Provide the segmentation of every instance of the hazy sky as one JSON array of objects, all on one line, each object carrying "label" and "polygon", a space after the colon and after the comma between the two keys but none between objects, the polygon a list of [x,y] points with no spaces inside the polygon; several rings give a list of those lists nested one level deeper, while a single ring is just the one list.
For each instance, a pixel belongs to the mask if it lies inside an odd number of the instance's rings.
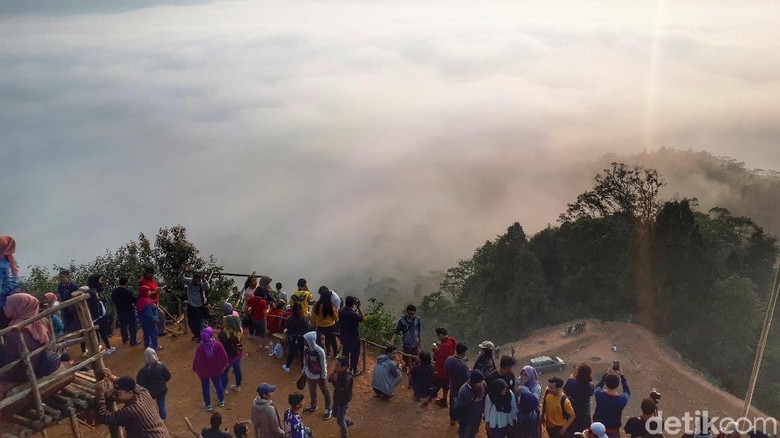
[{"label": "hazy sky", "polygon": [[93,2],[0,4],[0,233],[17,237],[19,262],[24,265],[83,261],[160,227],[181,223],[190,230],[190,238],[207,254],[214,253],[231,272],[257,269],[289,284],[302,275],[312,282],[361,283],[369,276],[447,268],[517,220],[531,233],[555,221],[567,202],[590,186],[595,160],[605,153],[631,154],[664,146],[732,156],[752,167],[780,169],[780,35],[778,2],[429,2],[392,0],[385,2],[260,1],[171,2],[166,6],[94,10]]}]

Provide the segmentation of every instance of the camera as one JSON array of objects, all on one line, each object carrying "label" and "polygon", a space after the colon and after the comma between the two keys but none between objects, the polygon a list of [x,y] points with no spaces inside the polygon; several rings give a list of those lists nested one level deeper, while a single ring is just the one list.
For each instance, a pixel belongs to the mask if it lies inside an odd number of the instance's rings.
[{"label": "camera", "polygon": [[616,371],[619,371],[620,369],[620,361],[613,361],[612,365],[612,369]]},{"label": "camera", "polygon": [[649,397],[657,402],[659,402],[661,398],[661,393],[659,392],[654,388],[650,391]]}]

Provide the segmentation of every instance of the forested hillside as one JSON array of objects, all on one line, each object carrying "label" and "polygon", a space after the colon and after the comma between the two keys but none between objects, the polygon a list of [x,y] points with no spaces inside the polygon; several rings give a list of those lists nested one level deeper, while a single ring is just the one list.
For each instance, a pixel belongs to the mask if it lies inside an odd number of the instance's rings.
[{"label": "forested hillside", "polygon": [[[519,223],[512,224],[504,234],[476,249],[472,257],[448,270],[439,290],[424,297],[420,310],[429,327],[441,325],[462,336],[471,346],[485,339],[500,343],[511,341],[536,328],[576,318],[591,318],[640,322],[666,338],[693,364],[725,389],[740,396],[744,395],[772,282],[778,252],[777,239],[767,233],[750,218],[735,216],[723,207],[700,212],[694,197],[662,200],[659,195],[666,182],[655,170],[615,163],[597,175],[593,189],[581,194],[560,217],[559,223],[528,237]],[[780,337],[771,335],[756,395],[757,405],[777,417],[780,413]]]}]

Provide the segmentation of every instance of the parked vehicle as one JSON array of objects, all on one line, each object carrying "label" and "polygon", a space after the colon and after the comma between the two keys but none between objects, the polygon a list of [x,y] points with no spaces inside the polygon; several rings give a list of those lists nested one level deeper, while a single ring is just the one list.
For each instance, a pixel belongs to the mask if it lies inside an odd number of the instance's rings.
[{"label": "parked vehicle", "polygon": [[530,364],[537,372],[539,374],[547,373],[555,371],[563,371],[566,366],[566,362],[559,357],[542,356],[538,356],[531,359]]}]

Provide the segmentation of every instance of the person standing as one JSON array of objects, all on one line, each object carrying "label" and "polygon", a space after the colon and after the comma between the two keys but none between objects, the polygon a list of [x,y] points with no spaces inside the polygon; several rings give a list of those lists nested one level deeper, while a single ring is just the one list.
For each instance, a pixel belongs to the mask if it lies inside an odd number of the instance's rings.
[{"label": "person standing", "polygon": [[138,291],[139,295],[136,304],[136,311],[142,327],[143,343],[145,348],[151,348],[155,350],[159,350],[157,321],[158,315],[158,309],[155,303],[149,296],[149,290],[148,286],[141,286]]},{"label": "person standing", "polygon": [[289,297],[287,293],[282,290],[283,286],[281,282],[277,282],[275,285],[276,291],[276,297],[275,297],[277,301],[282,301],[286,304],[288,303]]},{"label": "person standing", "polygon": [[273,357],[274,353],[275,347],[274,335],[282,332],[284,324],[283,314],[284,312],[285,302],[280,300],[270,302],[270,309],[267,316],[267,326],[269,337],[269,345],[268,343],[269,350],[268,355]]},{"label": "person standing", "polygon": [[[79,290],[79,286],[70,281],[70,272],[67,270],[61,270],[58,277],[59,283],[57,291],[59,296],[60,302],[65,302],[72,298],[72,294],[78,290]],[[76,311],[76,306],[71,306],[63,309],[63,316],[65,327],[65,332],[69,333],[80,330],[80,325]]]},{"label": "person standing", "polygon": [[563,393],[563,380],[558,377],[553,377],[548,380],[547,389],[544,398],[542,412],[542,417],[545,423],[549,438],[561,438],[566,436],[567,430],[574,422],[576,418],[571,402],[567,396]]},{"label": "person standing", "polygon": [[[159,414],[158,408],[147,390],[138,384],[130,376],[115,377],[108,368],[103,370],[106,378],[96,384],[97,406],[96,410],[98,422],[111,426],[120,426],[125,428],[127,438],[172,438]],[[112,394],[116,402],[125,404],[122,408],[116,411],[109,411],[106,406],[106,396]]]},{"label": "person standing", "polygon": [[222,386],[224,391],[227,392],[229,381],[229,372],[232,367],[235,375],[235,385],[229,386],[229,388],[237,392],[241,391],[242,377],[241,362],[243,355],[243,347],[241,343],[241,329],[239,317],[230,315],[223,317],[223,328],[218,337],[219,342],[221,342],[227,354],[229,363],[222,376]]},{"label": "person standing", "polygon": [[324,343],[326,354],[335,357],[338,355],[338,347],[336,339],[336,325],[339,315],[338,310],[332,303],[331,296],[331,292],[327,286],[321,286],[318,291],[319,299],[314,306],[312,314],[312,321],[316,328],[317,334],[317,344],[323,346],[322,336],[324,336]]},{"label": "person standing", "polygon": [[257,291],[259,286],[257,277],[254,271],[245,281],[242,299],[243,303],[242,308],[246,315],[245,320],[250,336],[254,336],[255,334],[253,325],[248,310],[249,301],[255,296],[255,292]]},{"label": "person standing", "polygon": [[[624,409],[628,403],[630,396],[630,389],[619,365],[612,366],[602,377],[596,386],[594,392],[596,403],[593,420],[602,423],[606,428],[606,432],[609,438],[619,438],[619,434],[622,423],[622,414]],[[617,387],[622,384],[622,393],[617,393]]]},{"label": "person standing", "polygon": [[377,357],[376,364],[372,374],[372,388],[377,396],[383,399],[388,399],[392,397],[395,389],[402,380],[402,372],[399,365],[395,362],[394,357],[397,347],[391,345],[386,347],[384,354]]},{"label": "person standing", "polygon": [[133,295],[132,291],[128,289],[128,279],[125,277],[120,277],[119,282],[119,286],[112,291],[111,297],[117,312],[117,318],[119,322],[121,338],[124,345],[129,342],[131,347],[137,345],[137,336],[136,305],[137,298]]},{"label": "person standing", "polygon": [[466,359],[467,345],[459,341],[455,347],[455,354],[447,358],[444,364],[445,369],[448,376],[450,392],[449,405],[450,424],[454,425],[457,420],[455,413],[455,405],[460,387],[464,385],[468,380],[469,374],[469,368]]},{"label": "person standing", "polygon": [[[541,385],[538,379],[538,374],[535,368],[529,365],[526,365],[521,369],[519,382],[518,391],[526,391],[532,393],[537,400],[541,400]],[[564,392],[566,392],[565,385],[564,386]],[[575,410],[576,412],[576,405]]]},{"label": "person standing", "polygon": [[456,406],[456,414],[459,423],[458,438],[475,438],[479,430],[484,412],[485,400],[485,386],[483,374],[478,370],[471,370],[468,382],[459,388]]},{"label": "person standing", "polygon": [[[260,339],[259,340],[260,349],[262,349],[267,330],[267,316],[269,307],[267,302],[263,297],[262,289],[258,288],[255,292],[255,296],[252,297],[247,304],[247,312],[249,313],[255,336]],[[267,344],[265,347],[268,348]]]},{"label": "person standing", "polygon": [[365,319],[360,300],[352,296],[347,296],[345,300],[345,306],[339,310],[340,335],[342,347],[342,355],[348,359],[350,371],[355,377],[361,374],[357,369],[359,359],[361,342],[360,337],[360,325]]},{"label": "person standing", "polygon": [[306,279],[300,278],[297,283],[298,290],[291,294],[289,303],[292,307],[296,303],[300,304],[304,315],[308,318],[311,316],[310,310],[310,306],[314,304],[314,299],[311,293],[308,288]]},{"label": "person standing", "polygon": [[577,418],[567,434],[568,437],[573,438],[574,433],[583,431],[589,427],[592,423],[591,414],[591,398],[594,394],[594,386],[592,383],[592,368],[586,363],[581,363],[567,380],[563,388],[565,394],[570,398]]},{"label": "person standing", "polygon": [[648,431],[658,431],[663,430],[659,421],[656,410],[657,406],[655,400],[651,398],[647,398],[641,401],[640,407],[642,415],[628,419],[624,427],[624,431],[632,438],[663,438],[663,434],[652,434]]},{"label": "person standing", "polygon": [[[0,310],[4,306],[8,296],[18,291],[21,285],[18,273],[18,267],[14,257],[16,249],[16,243],[12,236],[0,236]],[[0,312],[0,328],[4,328],[8,325],[2,312]]]},{"label": "person standing", "polygon": [[284,429],[286,438],[307,438],[311,436],[310,431],[302,422],[300,415],[303,409],[304,395],[295,391],[288,396],[288,402],[291,407],[284,412]]},{"label": "person standing", "polygon": [[202,274],[196,273],[190,278],[186,278],[185,273],[189,273],[190,269],[189,265],[184,265],[179,276],[179,281],[185,285],[186,289],[187,314],[188,324],[189,328],[193,335],[192,340],[200,341],[199,335],[208,317],[208,305],[207,294],[210,289],[208,281],[202,278]]},{"label": "person standing", "polygon": [[303,368],[303,355],[305,343],[303,336],[310,331],[308,319],[304,315],[300,303],[295,303],[292,307],[292,315],[287,319],[286,324],[287,336],[288,354],[286,362],[282,367],[285,372],[289,372],[291,363],[296,357],[301,359],[301,365]]},{"label": "person standing", "polygon": [[445,363],[448,357],[454,356],[457,342],[455,338],[448,335],[447,328],[440,327],[435,330],[439,342],[434,343],[432,349],[433,355],[433,359],[435,363],[434,373],[436,378],[436,391],[438,394],[438,389],[442,388],[442,398],[436,401],[436,404],[442,407],[447,407],[449,390],[449,377],[446,370]]},{"label": "person standing", "polygon": [[488,390],[488,394],[485,400],[485,409],[484,416],[489,438],[509,438],[510,431],[516,421],[518,410],[516,399],[513,392],[509,388],[504,380],[500,379],[496,379],[490,386]]},{"label": "person standing", "polygon": [[514,357],[507,355],[502,355],[499,364],[499,368],[487,376],[485,377],[486,385],[489,389],[494,380],[499,379],[503,379],[509,388],[514,388],[516,384],[516,379],[513,370],[516,365],[516,360]]},{"label": "person standing", "polygon": [[341,433],[341,438],[348,438],[348,428],[354,424],[352,420],[347,417],[348,404],[351,402],[353,394],[353,377],[350,371],[348,358],[341,356],[336,359],[334,373],[329,376],[329,380],[333,386],[333,410],[337,420]]},{"label": "person standing", "polygon": [[160,362],[154,349],[150,348],[146,348],[144,352],[144,360],[145,364],[138,372],[136,378],[137,383],[148,390],[151,397],[157,404],[161,419],[165,421],[167,417],[166,395],[168,390],[167,383],[171,378],[170,372],[164,364]]},{"label": "person standing", "polygon": [[272,400],[273,395],[277,387],[263,382],[257,389],[258,397],[255,398],[252,405],[251,418],[254,429],[254,434],[255,438],[281,438],[285,437],[285,433],[282,427],[278,411]]},{"label": "person standing", "polygon": [[214,332],[212,328],[207,326],[202,331],[200,335],[201,340],[196,350],[192,366],[192,370],[197,374],[201,381],[204,404],[204,409],[210,412],[212,409],[209,381],[213,382],[219,401],[220,408],[225,406],[224,393],[222,385],[222,378],[223,372],[228,364],[228,359],[227,354],[222,344],[218,341],[214,339]]},{"label": "person standing", "polygon": [[479,355],[475,361],[473,368],[479,370],[486,376],[490,375],[496,368],[493,351],[495,350],[495,346],[493,342],[489,341],[484,341],[478,345],[480,349]]},{"label": "person standing", "polygon": [[409,304],[406,309],[405,314],[397,323],[390,342],[391,345],[396,345],[396,340],[400,335],[402,342],[402,350],[404,354],[404,360],[405,364],[404,371],[410,369],[412,365],[412,357],[416,356],[420,353],[421,339],[421,323],[420,318],[416,316],[416,306]]},{"label": "person standing", "polygon": [[165,318],[164,314],[160,308],[161,289],[156,282],[154,278],[155,272],[154,268],[150,266],[144,268],[143,276],[139,280],[139,287],[144,286],[149,287],[149,297],[153,300],[159,311],[157,326],[158,336],[165,336]]},{"label": "person standing", "polygon": [[323,421],[332,417],[331,406],[331,397],[327,385],[327,364],[325,352],[316,342],[317,335],[315,331],[310,331],[304,335],[305,346],[303,355],[304,359],[303,372],[306,376],[307,383],[310,393],[310,406],[302,411],[305,413],[309,413],[317,411],[317,386],[322,391],[325,402],[325,411],[323,417]]},{"label": "person standing", "polygon": [[[59,338],[64,335],[64,331],[65,327],[61,317],[60,310],[51,314],[52,326],[54,330],[54,334],[55,338]],[[56,306],[60,304],[55,294],[51,292],[44,293],[44,299],[47,308],[51,308]]]},{"label": "person standing", "polygon": [[108,306],[103,293],[103,287],[104,277],[99,274],[93,274],[88,277],[88,292],[90,297],[87,302],[93,320],[93,324],[98,327],[98,332],[103,342],[108,354],[114,353],[115,348],[110,345],[109,333],[111,325],[108,316]]}]

